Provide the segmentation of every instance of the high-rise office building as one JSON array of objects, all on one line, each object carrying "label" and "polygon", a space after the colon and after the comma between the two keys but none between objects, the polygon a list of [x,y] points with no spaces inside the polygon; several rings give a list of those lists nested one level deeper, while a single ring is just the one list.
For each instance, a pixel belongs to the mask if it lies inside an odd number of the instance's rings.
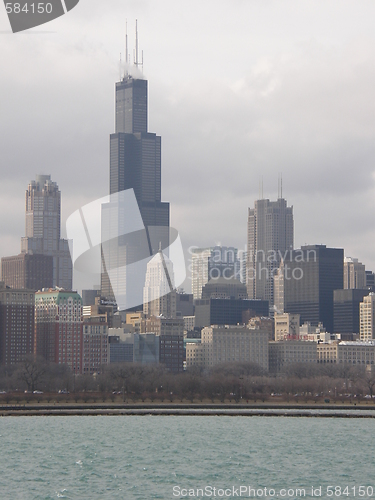
[{"label": "high-rise office building", "polygon": [[[129,264],[145,259],[157,253],[160,247],[168,254],[170,213],[169,203],[161,201],[161,137],[148,131],[148,81],[140,77],[134,77],[126,72],[121,81],[116,83],[116,118],[115,133],[110,136],[110,194],[114,195],[125,190],[133,189],[145,229],[129,238],[119,237],[102,246],[102,263],[101,290],[103,296],[115,298],[117,293],[124,297],[132,293],[133,297],[142,296],[143,283],[138,269],[133,277]],[[110,203],[103,206],[102,227],[117,226],[113,232],[119,235],[125,235],[124,227],[128,227],[129,214],[121,211],[113,204],[112,199]],[[110,270],[122,268],[120,274],[110,274]],[[126,298],[124,303],[131,303]],[[138,304],[132,305],[141,305],[142,297]],[[106,239],[104,234],[102,241]]]},{"label": "high-rise office building", "polygon": [[100,373],[104,365],[107,365],[108,361],[109,348],[108,339],[108,326],[105,315],[100,316],[86,317],[83,322],[83,351],[82,372],[83,374],[92,375],[95,373]]},{"label": "high-rise office building", "polygon": [[5,365],[15,364],[22,361],[28,355],[33,354],[34,350],[34,299],[35,295],[33,290],[21,289],[12,289],[6,286],[4,282],[0,282],[0,364]]},{"label": "high-rise office building", "polygon": [[328,248],[324,245],[309,245],[287,253],[283,262],[283,279],[281,284],[279,280],[279,289],[283,284],[283,290],[279,294],[283,294],[284,306],[284,312],[300,314],[301,323],[309,322],[313,325],[323,324],[329,333],[333,333],[333,325],[334,311],[333,302],[334,290],[343,289],[343,269],[344,253],[343,249]]},{"label": "high-rise office building", "polygon": [[274,304],[274,276],[280,264],[281,260],[287,252],[293,249],[294,234],[293,207],[288,207],[286,200],[281,197],[277,201],[273,202],[267,199],[262,199],[255,201],[254,208],[248,210],[247,258],[247,267],[246,280],[249,298],[254,299],[269,300],[270,306]]},{"label": "high-rise office building", "polygon": [[344,289],[362,289],[366,287],[366,277],[365,266],[357,259],[349,257],[345,257],[344,262]]},{"label": "high-rise office building", "polygon": [[52,256],[53,262],[53,285],[68,290],[72,290],[72,263],[69,249],[68,240],[60,238],[61,220],[61,195],[57,183],[53,182],[50,175],[37,175],[36,180],[31,181],[26,192],[26,234],[21,241],[21,252],[28,254],[41,254],[47,256]]},{"label": "high-rise office building", "polygon": [[373,292],[375,292],[375,273],[374,273],[371,271],[365,271],[366,281],[366,288]]},{"label": "high-rise office building", "polygon": [[59,289],[49,289],[51,290],[38,292],[35,295],[35,345],[34,350],[36,354],[44,357],[47,361],[59,364],[67,364],[75,374],[81,374],[83,367],[83,330],[82,299],[78,293],[71,291],[62,291]]},{"label": "high-rise office building", "polygon": [[197,248],[192,250],[191,256],[192,288],[194,301],[202,298],[202,289],[210,279],[216,279],[221,277],[228,280],[234,277],[240,279],[240,260],[238,256],[238,251],[235,247],[218,246],[210,248]]},{"label": "high-rise office building", "polygon": [[368,296],[364,297],[363,302],[360,303],[360,340],[365,341],[375,339],[375,294],[371,292]]},{"label": "high-rise office building", "polygon": [[370,292],[366,289],[346,289],[342,290],[334,290],[334,327],[333,332],[343,334],[359,334],[360,330],[360,304],[363,300]]},{"label": "high-rise office building", "polygon": [[176,318],[176,291],[174,288],[174,283],[173,264],[160,250],[147,264],[146,278],[143,295],[143,311],[146,316],[158,316],[162,315],[166,318]]},{"label": "high-rise office building", "polygon": [[51,288],[53,285],[53,257],[39,254],[28,254],[22,253],[16,256],[7,257],[1,258],[1,271],[2,281],[11,288],[26,289],[37,291],[43,288]]}]

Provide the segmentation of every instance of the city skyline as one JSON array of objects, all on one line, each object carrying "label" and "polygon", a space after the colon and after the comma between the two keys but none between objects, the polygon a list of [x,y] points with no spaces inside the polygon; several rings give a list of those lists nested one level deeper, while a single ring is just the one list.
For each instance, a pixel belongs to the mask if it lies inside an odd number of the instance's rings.
[{"label": "city skyline", "polygon": [[[275,2],[262,6],[222,3],[212,12],[210,1],[203,9],[199,20],[195,19],[196,5],[185,11],[188,20],[198,33],[194,39],[186,40],[181,18],[171,27],[167,22],[173,12],[172,2],[160,2],[164,15],[148,2],[126,8],[119,1],[110,13],[100,13],[95,7],[86,21],[87,7],[79,5],[69,16],[49,24],[57,33],[35,35],[32,39],[38,50],[29,53],[30,34],[9,38],[2,89],[14,111],[2,132],[4,159],[1,199],[12,212],[12,225],[8,219],[0,219],[2,235],[1,256],[16,254],[24,225],[22,207],[23,186],[37,173],[48,173],[58,182],[63,198],[63,220],[86,202],[108,193],[108,135],[113,129],[113,84],[118,78],[118,62],[127,16],[130,44],[135,18],[139,20],[140,43],[145,52],[145,76],[150,82],[150,127],[163,137],[163,198],[171,202],[171,224],[179,230],[184,246],[211,247],[218,243],[243,248],[246,241],[246,210],[257,198],[259,179],[263,176],[265,198],[276,199],[278,172],[283,172],[285,197],[295,208],[295,249],[306,243],[323,243],[330,247],[343,247],[347,256],[358,258],[369,269],[374,270],[372,223],[373,219],[373,108],[371,104],[374,66],[371,45],[365,42],[374,36],[370,28],[375,11],[369,1],[353,10],[348,2],[340,3],[340,12],[331,12],[321,1],[300,6],[295,2],[287,2],[281,11]],[[12,134],[25,131],[30,131],[24,148],[15,149]],[[236,42],[235,28],[243,41],[234,55],[230,38]],[[13,64],[22,52],[26,63],[21,73]],[[60,36],[68,31],[72,41],[62,48]],[[6,31],[8,22],[5,15],[0,18],[0,26]],[[203,42],[208,33],[218,46]],[[82,25],[87,26],[86,42],[80,30]],[[29,75],[26,83],[20,77],[24,71]],[[360,29],[352,19],[362,19]],[[18,112],[28,110],[21,121]],[[21,106],[12,102],[20,95]],[[183,48],[190,45],[189,55]],[[217,203],[224,195],[225,203]],[[66,68],[73,66],[76,74]],[[229,64],[229,52],[234,58]],[[308,81],[314,75],[313,85]]]}]

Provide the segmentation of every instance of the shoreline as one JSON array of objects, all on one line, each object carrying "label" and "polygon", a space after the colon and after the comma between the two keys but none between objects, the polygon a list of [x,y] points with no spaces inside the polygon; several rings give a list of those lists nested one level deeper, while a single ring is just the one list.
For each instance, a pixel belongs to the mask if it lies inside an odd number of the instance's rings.
[{"label": "shoreline", "polygon": [[238,416],[299,417],[350,418],[375,418],[375,405],[338,405],[328,404],[322,405],[300,404],[235,404],[150,404],[91,404],[52,404],[45,404],[0,405],[0,417],[13,416]]}]

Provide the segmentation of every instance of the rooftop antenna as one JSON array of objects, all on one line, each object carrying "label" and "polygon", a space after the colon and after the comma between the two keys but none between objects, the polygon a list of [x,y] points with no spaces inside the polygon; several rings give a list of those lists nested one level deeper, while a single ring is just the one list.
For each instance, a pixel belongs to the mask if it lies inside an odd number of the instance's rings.
[{"label": "rooftop antenna", "polygon": [[281,189],[281,198],[283,198],[283,197],[282,188],[283,190],[282,183],[282,172],[280,175]]},{"label": "rooftop antenna", "polygon": [[142,61],[140,64],[138,56],[139,49],[138,44],[138,28],[137,19],[136,22],[136,38],[134,56],[134,64],[137,68],[140,66],[141,66],[143,71],[143,50],[142,53]]},{"label": "rooftop antenna", "polygon": [[128,42],[127,25],[127,18],[126,21],[126,27],[125,44],[125,72],[124,76],[128,76]]},{"label": "rooftop antenna", "polygon": [[120,51],[120,63],[119,70],[120,76],[120,80],[121,82],[122,74],[122,55]]},{"label": "rooftop antenna", "polygon": [[278,199],[280,199],[280,174],[278,174]]},{"label": "rooftop antenna", "polygon": [[263,177],[262,175],[261,187],[262,191],[261,195],[262,193],[262,198],[260,199],[263,199]]}]

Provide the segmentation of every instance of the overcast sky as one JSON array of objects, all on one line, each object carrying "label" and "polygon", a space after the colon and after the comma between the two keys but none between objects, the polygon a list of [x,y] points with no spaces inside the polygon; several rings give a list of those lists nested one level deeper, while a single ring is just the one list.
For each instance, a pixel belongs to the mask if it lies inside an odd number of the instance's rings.
[{"label": "overcast sky", "polygon": [[38,173],[50,174],[62,191],[63,221],[77,208],[108,193],[109,167],[109,134],[114,131],[114,85],[119,76],[119,56],[125,52],[125,20],[128,20],[129,47],[134,48],[134,19],[138,19],[140,49],[144,49],[144,74],[149,82],[149,131],[162,136],[162,200],[171,202],[171,224],[179,231],[184,246],[232,245],[242,249],[246,242],[247,209],[259,196],[259,181],[263,177],[264,197],[276,200],[279,172],[283,174],[283,195],[294,208],[296,249],[305,243],[344,248],[347,256],[359,258],[368,269],[375,270],[375,2],[371,0],[199,0],[80,0],[78,6],[61,18],[24,33],[12,34],[4,8],[0,8],[0,131],[1,151],[0,216],[0,257],[20,252],[20,239],[24,234],[24,194],[28,183]]}]

